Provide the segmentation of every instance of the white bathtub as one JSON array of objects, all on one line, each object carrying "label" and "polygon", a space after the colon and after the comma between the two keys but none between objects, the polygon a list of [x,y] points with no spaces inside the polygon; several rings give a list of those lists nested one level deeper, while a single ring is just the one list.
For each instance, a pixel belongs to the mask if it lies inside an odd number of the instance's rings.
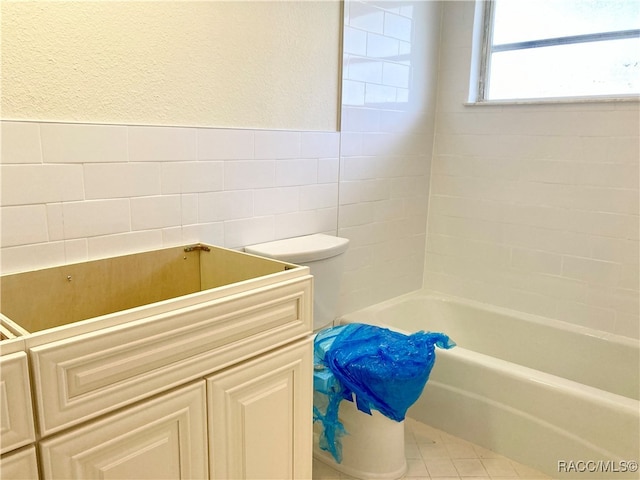
[{"label": "white bathtub", "polygon": [[638,341],[547,319],[469,301],[414,292],[345,316],[341,323],[359,322],[380,325],[408,333],[421,330],[444,332],[459,345],[451,350],[437,350],[437,360],[422,396],[410,410],[409,416],[538,469],[556,478],[639,478],[632,461],[639,461],[640,413],[640,354]]}]

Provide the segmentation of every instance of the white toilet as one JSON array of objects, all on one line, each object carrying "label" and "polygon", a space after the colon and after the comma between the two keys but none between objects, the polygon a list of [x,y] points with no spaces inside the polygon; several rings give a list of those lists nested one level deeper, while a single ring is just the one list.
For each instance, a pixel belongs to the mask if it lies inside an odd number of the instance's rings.
[{"label": "white toilet", "polygon": [[[403,476],[407,468],[404,447],[404,422],[396,422],[375,411],[370,415],[359,411],[353,402],[341,401],[338,418],[348,433],[341,438],[343,458],[341,463],[337,463],[329,452],[319,449],[319,438],[322,427],[317,421],[314,426],[314,457],[335,469],[353,477],[365,479],[395,480]],[[314,333],[332,325],[336,317],[340,286],[344,263],[344,254],[348,247],[349,240],[324,234],[316,234],[253,245],[245,247],[245,252],[309,267],[314,279]],[[326,396],[316,391],[314,395],[314,404],[321,404],[326,400]]]}]

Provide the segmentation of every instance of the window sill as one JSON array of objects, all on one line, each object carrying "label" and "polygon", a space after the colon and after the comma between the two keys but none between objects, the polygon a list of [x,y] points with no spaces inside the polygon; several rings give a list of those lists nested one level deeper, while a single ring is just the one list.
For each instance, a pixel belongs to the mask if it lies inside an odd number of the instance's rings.
[{"label": "window sill", "polygon": [[582,97],[566,97],[544,98],[520,99],[490,100],[465,102],[463,106],[499,106],[522,105],[538,105],[569,104],[609,103],[636,103],[640,102],[640,95],[628,95],[624,96],[604,96]]}]

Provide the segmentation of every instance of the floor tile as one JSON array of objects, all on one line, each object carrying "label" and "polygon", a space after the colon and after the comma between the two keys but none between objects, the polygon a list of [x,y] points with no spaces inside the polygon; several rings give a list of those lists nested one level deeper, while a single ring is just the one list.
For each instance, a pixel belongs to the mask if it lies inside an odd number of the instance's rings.
[{"label": "floor tile", "polygon": [[[405,424],[405,456],[407,460],[407,472],[405,476],[406,480],[550,480],[552,478],[530,467],[521,464],[489,450],[407,417]],[[348,480],[352,478],[333,469],[324,463],[314,460],[313,471],[313,480]]]},{"label": "floor tile", "polygon": [[453,459],[452,461],[460,477],[482,477],[486,478],[489,476],[482,463],[479,459]]},{"label": "floor tile", "polygon": [[431,476],[449,476],[458,475],[458,472],[450,458],[432,458],[425,462],[428,471]]},{"label": "floor tile", "polygon": [[461,442],[459,443],[447,443],[446,448],[449,453],[450,458],[467,459],[474,459],[479,458],[472,444],[465,442]]},{"label": "floor tile", "polygon": [[429,473],[424,462],[420,459],[407,459],[407,472],[405,476],[409,478],[422,477],[429,477]]},{"label": "floor tile", "polygon": [[491,477],[517,477],[518,475],[512,464],[508,459],[494,458],[486,458],[481,460],[484,467],[487,471]]}]

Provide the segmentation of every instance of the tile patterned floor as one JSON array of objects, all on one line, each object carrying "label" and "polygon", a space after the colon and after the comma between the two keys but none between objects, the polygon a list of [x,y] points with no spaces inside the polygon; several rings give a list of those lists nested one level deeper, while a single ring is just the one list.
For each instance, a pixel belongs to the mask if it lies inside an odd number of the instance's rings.
[{"label": "tile patterned floor", "polygon": [[[405,454],[407,458],[408,468],[404,478],[409,480],[528,480],[551,479],[547,475],[469,442],[453,436],[407,417],[405,424]],[[319,461],[313,461],[313,480],[345,480],[353,478],[332,469]]]}]

